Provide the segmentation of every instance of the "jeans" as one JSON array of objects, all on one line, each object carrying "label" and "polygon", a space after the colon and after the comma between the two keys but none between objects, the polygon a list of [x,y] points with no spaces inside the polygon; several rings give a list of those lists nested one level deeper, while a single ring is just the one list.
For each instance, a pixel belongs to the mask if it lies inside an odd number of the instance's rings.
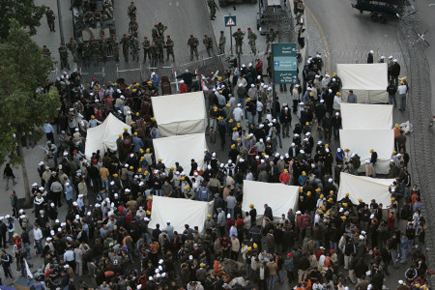
[{"label": "jeans", "polygon": [[10,190],[9,189],[9,180],[12,180],[14,186],[15,185],[18,183],[14,180],[16,179],[13,177],[6,176],[5,178],[6,180],[6,191]]},{"label": "jeans", "polygon": [[339,128],[335,127],[333,127],[333,131],[334,139],[338,139],[339,137]]},{"label": "jeans", "polygon": [[262,121],[262,116],[263,112],[261,111],[257,111],[257,114],[258,118],[257,116],[258,123],[261,123]]},{"label": "jeans", "polygon": [[393,268],[397,268],[397,251],[395,250],[391,250],[391,256]]},{"label": "jeans", "polygon": [[269,275],[268,284],[268,290],[273,290],[275,285],[277,275]]},{"label": "jeans", "polygon": [[407,248],[400,248],[401,255],[401,259],[400,263],[404,264],[405,263],[407,262],[407,258],[408,250]]},{"label": "jeans", "polygon": [[376,163],[372,163],[373,168],[374,172],[373,174],[373,178],[376,178]]},{"label": "jeans", "polygon": [[400,110],[403,110],[403,112],[406,108],[406,94],[402,94],[404,95],[400,95]]},{"label": "jeans", "polygon": [[242,97],[243,98],[238,97],[238,103],[242,104],[241,105],[241,108],[244,109],[245,107],[246,98]]},{"label": "jeans", "polygon": [[101,180],[102,182],[102,187],[108,189],[109,187],[109,180],[107,179],[103,179]]},{"label": "jeans", "polygon": [[156,197],[157,196],[162,196],[162,193],[161,189],[154,189]]},{"label": "jeans", "polygon": [[290,125],[289,123],[283,123],[282,126],[283,133],[281,134],[283,134],[283,138],[289,137],[289,133]]},{"label": "jeans", "polygon": [[27,259],[31,259],[31,257],[30,244],[28,243],[23,243],[23,247],[26,249],[27,253]]},{"label": "jeans", "polygon": [[255,126],[255,117],[252,112],[248,111],[247,110],[248,121],[250,124],[254,124]]},{"label": "jeans", "polygon": [[396,107],[397,103],[396,104],[396,99],[395,95],[389,95],[389,104],[394,104],[394,107]]},{"label": "jeans", "polygon": [[282,148],[282,141],[281,134],[277,134],[278,139],[280,148]]},{"label": "jeans", "polygon": [[41,255],[43,254],[43,250],[41,241],[35,241],[36,246],[37,250],[37,252],[40,256]]}]

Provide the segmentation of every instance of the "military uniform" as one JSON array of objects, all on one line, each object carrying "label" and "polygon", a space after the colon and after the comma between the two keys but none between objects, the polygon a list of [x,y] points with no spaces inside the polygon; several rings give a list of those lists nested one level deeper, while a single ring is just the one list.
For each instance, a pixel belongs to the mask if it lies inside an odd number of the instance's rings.
[{"label": "military uniform", "polygon": [[112,34],[111,37],[108,42],[108,54],[114,56],[116,61],[118,62],[119,60],[119,44],[114,34]]},{"label": "military uniform", "polygon": [[126,34],[124,34],[123,39],[122,37],[121,43],[123,47],[123,54],[126,62],[128,62],[128,57],[129,53],[130,43],[128,38]]},{"label": "military uniform", "polygon": [[273,29],[272,27],[268,33],[267,32],[266,39],[267,45],[266,50],[266,54],[269,50],[269,48],[276,39],[276,34]]},{"label": "military uniform", "polygon": [[238,30],[233,34],[234,40],[235,38],[236,48],[236,54],[239,53],[243,53],[242,50],[243,43],[243,39],[245,34],[244,31],[243,33],[239,27]]},{"label": "military uniform", "polygon": [[136,17],[137,9],[135,5],[134,6],[134,2],[131,2],[131,4],[128,8],[128,11],[127,12],[130,19],[132,19]]},{"label": "military uniform", "polygon": [[198,56],[198,52],[197,48],[199,44],[199,42],[197,38],[196,38],[192,35],[191,34],[187,44],[190,46],[190,50],[191,60],[193,60],[193,54],[195,53],[197,59],[199,58]]},{"label": "military uniform", "polygon": [[130,41],[131,53],[133,62],[134,61],[139,60],[139,42],[137,38],[133,36],[131,36]]},{"label": "military uniform", "polygon": [[50,32],[55,32],[55,18],[56,18],[54,13],[48,6],[45,15],[46,13],[47,22],[50,29]]},{"label": "military uniform", "polygon": [[154,41],[156,45],[157,51],[157,58],[159,62],[163,62],[164,54],[164,41],[159,35],[155,41]]},{"label": "military uniform", "polygon": [[143,61],[145,64],[147,56],[148,56],[151,61],[150,46],[150,41],[146,38],[148,37],[144,37],[144,40],[142,44],[143,51],[144,55],[144,59]]},{"label": "military uniform", "polygon": [[42,54],[44,58],[51,59],[51,54],[50,50],[46,47],[46,45],[43,46]]},{"label": "military uniform", "polygon": [[222,31],[220,32],[219,47],[219,52],[220,54],[224,54],[225,52],[226,36],[225,38],[224,31]]},{"label": "military uniform", "polygon": [[252,54],[256,54],[256,42],[257,36],[249,27],[248,29],[248,42],[250,46]]},{"label": "military uniform", "polygon": [[102,25],[102,17],[101,13],[97,10],[95,10],[94,13],[94,25],[97,25],[95,24],[100,23],[101,27]]},{"label": "military uniform", "polygon": [[89,10],[83,15],[84,23],[89,26],[94,26],[94,13],[90,10]]},{"label": "military uniform", "polygon": [[159,33],[157,27],[157,23],[152,30],[151,33],[152,33],[152,37],[153,41],[157,40],[157,39],[159,35]]},{"label": "military uniform", "polygon": [[61,65],[61,69],[62,71],[65,67],[66,68],[70,69],[68,62],[68,52],[66,47],[65,47],[62,42],[58,50],[60,55]]},{"label": "military uniform", "polygon": [[73,56],[74,60],[74,62],[78,62],[77,54],[78,50],[78,45],[74,38],[72,37],[71,37],[69,42],[67,43],[67,47],[71,52]]},{"label": "military uniform", "polygon": [[152,67],[156,67],[157,66],[158,54],[158,49],[154,41],[152,41],[150,46],[149,50],[151,57],[151,65]]},{"label": "military uniform", "polygon": [[106,40],[104,35],[103,34],[102,39],[100,45],[100,54],[102,58],[103,62],[106,62],[107,58],[107,49],[108,41]]},{"label": "military uniform", "polygon": [[89,64],[92,56],[92,48],[89,42],[87,41],[84,45],[82,50],[83,56],[83,60],[85,64]]},{"label": "military uniform", "polygon": [[104,11],[107,13],[108,17],[113,18],[113,4],[112,0],[104,0],[103,3]]},{"label": "military uniform", "polygon": [[92,56],[94,60],[96,65],[97,65],[99,60],[98,60],[100,53],[100,43],[95,39],[93,39],[92,46]]},{"label": "military uniform", "polygon": [[211,20],[214,20],[216,17],[216,10],[218,7],[214,0],[207,0],[207,3],[210,10],[210,16]]},{"label": "military uniform", "polygon": [[131,33],[133,33],[137,31],[138,29],[138,24],[136,20],[136,18],[133,18],[129,23],[129,28],[128,32]]},{"label": "military uniform", "polygon": [[157,31],[158,31],[158,35],[162,38],[163,41],[164,39],[164,33],[167,28],[168,27],[164,25],[160,22],[159,22],[156,27]]},{"label": "military uniform", "polygon": [[205,46],[209,57],[211,57],[213,53],[213,40],[209,37],[206,35],[205,34],[203,41],[203,42]]},{"label": "military uniform", "polygon": [[175,62],[174,49],[174,43],[172,39],[171,39],[169,35],[168,34],[167,39],[165,46],[167,54],[167,61],[169,60],[169,56],[172,55],[172,59],[174,63]]}]

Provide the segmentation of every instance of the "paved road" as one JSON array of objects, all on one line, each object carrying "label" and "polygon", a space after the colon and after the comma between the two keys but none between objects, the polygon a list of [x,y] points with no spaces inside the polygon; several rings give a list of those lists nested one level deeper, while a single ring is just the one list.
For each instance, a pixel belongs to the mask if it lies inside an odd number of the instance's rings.
[{"label": "paved road", "polygon": [[[435,74],[435,60],[433,56],[435,55],[435,27],[434,23],[433,16],[435,12],[435,0],[423,0],[421,1],[416,1],[417,5],[418,12],[420,17],[420,31],[417,33],[424,33],[429,28],[429,32],[425,35],[425,39],[432,45],[426,47],[426,55],[429,65],[431,77]],[[435,102],[433,99],[435,95],[435,87],[433,84],[431,90],[432,97],[432,101],[431,105],[432,115],[435,116]]]}]

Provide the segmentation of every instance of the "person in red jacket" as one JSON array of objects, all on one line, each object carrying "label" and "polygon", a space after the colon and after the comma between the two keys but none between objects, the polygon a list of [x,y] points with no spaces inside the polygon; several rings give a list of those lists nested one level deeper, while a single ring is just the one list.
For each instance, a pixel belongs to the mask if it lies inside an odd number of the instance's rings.
[{"label": "person in red jacket", "polygon": [[279,179],[280,182],[287,185],[288,184],[289,184],[291,176],[290,178],[290,176],[288,172],[288,169],[284,169],[284,171],[280,174]]},{"label": "person in red jacket", "polygon": [[188,91],[187,85],[184,83],[184,80],[180,80],[180,91],[179,89],[180,93],[180,94],[187,93]]}]

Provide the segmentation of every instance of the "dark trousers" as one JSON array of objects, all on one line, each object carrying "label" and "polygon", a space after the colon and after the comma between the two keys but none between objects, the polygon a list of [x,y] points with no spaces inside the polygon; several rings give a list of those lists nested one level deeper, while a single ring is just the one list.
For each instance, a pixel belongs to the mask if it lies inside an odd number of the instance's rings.
[{"label": "dark trousers", "polygon": [[6,279],[8,276],[13,279],[13,276],[11,270],[10,264],[8,263],[7,265],[3,265],[4,273]]},{"label": "dark trousers", "polygon": [[61,205],[61,198],[62,196],[61,192],[52,192],[52,197],[53,203],[54,203],[56,207],[60,207]]},{"label": "dark trousers", "polygon": [[259,279],[258,284],[258,289],[261,290],[266,290],[268,289],[267,284],[267,280],[265,279],[263,280]]},{"label": "dark trousers", "polygon": [[2,233],[0,235],[0,247],[6,248],[7,247],[6,240],[6,232]]}]

